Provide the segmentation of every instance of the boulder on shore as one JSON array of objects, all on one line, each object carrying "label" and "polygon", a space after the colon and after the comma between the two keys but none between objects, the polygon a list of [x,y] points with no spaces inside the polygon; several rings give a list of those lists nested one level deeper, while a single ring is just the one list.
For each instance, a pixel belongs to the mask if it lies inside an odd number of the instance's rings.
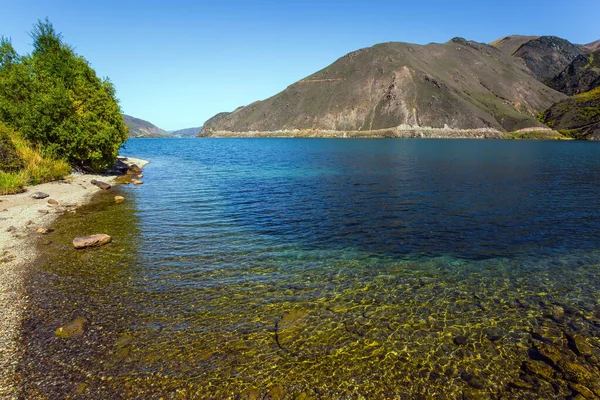
[{"label": "boulder on shore", "polygon": [[36,192],[32,194],[31,197],[35,199],[43,199],[49,197],[49,195],[45,193],[41,192]]},{"label": "boulder on shore", "polygon": [[90,183],[98,187],[103,190],[109,190],[111,187],[112,186],[104,182],[95,180],[91,180]]},{"label": "boulder on shore", "polygon": [[104,234],[95,234],[88,236],[78,237],[73,240],[73,245],[76,249],[80,249],[92,247],[98,247],[104,245],[108,243],[112,240],[111,236]]}]

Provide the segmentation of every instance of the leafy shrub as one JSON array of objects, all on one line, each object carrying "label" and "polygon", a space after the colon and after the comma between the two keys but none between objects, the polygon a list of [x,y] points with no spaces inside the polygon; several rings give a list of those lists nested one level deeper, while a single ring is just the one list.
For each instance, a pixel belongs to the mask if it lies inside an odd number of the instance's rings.
[{"label": "leafy shrub", "polygon": [[84,58],[76,54],[70,46],[66,45],[47,19],[38,22],[31,33],[34,49],[31,55],[18,56],[8,39],[0,38],[0,120],[22,133],[25,138],[35,145],[39,145],[46,155],[66,160],[74,166],[84,169],[98,171],[105,169],[113,163],[121,145],[127,138],[127,130],[121,116],[113,85],[108,79],[100,79]]}]

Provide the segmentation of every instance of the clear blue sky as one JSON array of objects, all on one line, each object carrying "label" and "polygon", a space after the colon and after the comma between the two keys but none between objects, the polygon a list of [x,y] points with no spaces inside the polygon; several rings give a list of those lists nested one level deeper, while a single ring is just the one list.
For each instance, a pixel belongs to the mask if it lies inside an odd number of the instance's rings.
[{"label": "clear blue sky", "polygon": [[541,35],[556,35],[577,43],[587,43],[600,39],[600,0],[495,1],[491,0],[451,1],[358,1],[304,0],[289,2],[282,0],[211,1],[155,0],[52,1],[0,0],[0,35],[9,36],[20,53],[31,52],[31,41],[28,34],[36,20],[48,17],[67,42],[75,47],[77,52],[87,58],[100,76],[107,76],[115,83],[123,112],[150,121],[164,129],[177,129],[198,126],[214,114],[272,96],[294,82],[328,65],[348,52],[382,42],[401,41],[416,43],[444,42],[455,36],[486,43],[508,34]]}]

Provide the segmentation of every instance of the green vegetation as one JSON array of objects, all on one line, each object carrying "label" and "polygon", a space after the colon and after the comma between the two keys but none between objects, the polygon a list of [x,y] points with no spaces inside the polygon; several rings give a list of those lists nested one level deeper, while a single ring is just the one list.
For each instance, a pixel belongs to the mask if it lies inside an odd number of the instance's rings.
[{"label": "green vegetation", "polygon": [[579,94],[570,97],[553,105],[553,106],[541,114],[541,120],[548,126],[558,130],[562,135],[577,139],[582,139],[597,138],[600,131],[600,87],[596,87],[595,89]]},{"label": "green vegetation", "polygon": [[[121,145],[127,138],[127,129],[122,119],[112,83],[107,79],[100,79],[84,58],[76,54],[70,46],[64,43],[60,34],[56,32],[49,20],[37,22],[32,32],[33,53],[19,57],[8,38],[0,37],[0,120],[13,130],[20,132],[18,136],[29,142],[34,150],[44,155],[41,159],[63,160],[80,169],[98,171],[109,167],[114,161]],[[34,182],[52,172],[46,171],[28,176]]]},{"label": "green vegetation", "polygon": [[0,122],[0,195],[19,193],[23,191],[25,186],[38,184],[60,179],[71,172],[71,168],[67,162],[63,160],[58,160],[46,155],[39,145],[37,146],[31,145],[28,141],[23,138],[21,134],[12,130]]},{"label": "green vegetation", "polygon": [[555,131],[547,131],[541,130],[539,131],[524,131],[510,132],[502,134],[503,139],[514,139],[537,140],[567,140],[571,137],[562,134]]}]

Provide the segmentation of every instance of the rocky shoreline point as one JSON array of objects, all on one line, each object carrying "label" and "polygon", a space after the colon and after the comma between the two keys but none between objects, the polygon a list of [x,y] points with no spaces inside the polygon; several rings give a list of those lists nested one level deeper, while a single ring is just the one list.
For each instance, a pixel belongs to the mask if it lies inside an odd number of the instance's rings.
[{"label": "rocky shoreline point", "polygon": [[[118,183],[129,184],[132,178],[138,178],[142,170],[149,162],[141,159],[120,157],[107,174],[98,175],[75,173],[62,180],[29,187],[25,193],[0,196],[0,305],[0,380],[0,399],[17,399],[18,374],[17,370],[22,352],[19,346],[19,327],[26,298],[23,289],[23,278],[29,264],[37,258],[38,254],[35,244],[40,235],[47,235],[51,238],[51,225],[61,215],[68,213],[76,213],[78,208],[91,201],[94,195],[103,190],[110,190],[111,186]],[[115,201],[119,202],[125,200],[116,195]]]}]

